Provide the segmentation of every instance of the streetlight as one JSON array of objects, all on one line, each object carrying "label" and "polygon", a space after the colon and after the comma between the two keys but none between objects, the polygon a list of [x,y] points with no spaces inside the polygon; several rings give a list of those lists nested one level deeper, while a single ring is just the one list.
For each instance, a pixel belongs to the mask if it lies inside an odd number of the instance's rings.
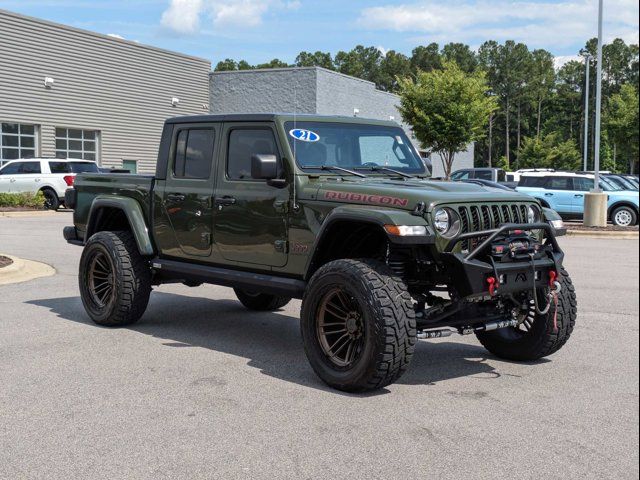
[{"label": "streetlight", "polygon": [[599,0],[598,33],[597,63],[596,84],[595,124],[594,167],[594,189],[584,195],[584,200],[585,204],[583,221],[586,226],[590,226],[605,227],[607,223],[607,196],[600,188],[600,145],[601,127],[602,63],[602,33],[603,11],[603,0]]},{"label": "streetlight", "polygon": [[585,104],[584,108],[585,112],[584,117],[584,137],[583,160],[583,170],[588,172],[588,150],[589,138],[588,134],[589,126],[589,97],[590,75],[590,62],[593,57],[588,53],[584,55],[585,61],[586,72],[585,79]]}]

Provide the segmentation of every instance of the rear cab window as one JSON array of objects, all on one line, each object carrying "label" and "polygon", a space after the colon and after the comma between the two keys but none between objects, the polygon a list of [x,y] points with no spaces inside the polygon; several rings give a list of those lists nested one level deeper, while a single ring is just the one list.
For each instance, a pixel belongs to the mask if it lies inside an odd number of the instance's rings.
[{"label": "rear cab window", "polygon": [[189,128],[180,130],[177,136],[174,163],[172,171],[174,178],[193,179],[209,179],[213,160],[213,156],[215,137],[215,132],[213,128]]}]

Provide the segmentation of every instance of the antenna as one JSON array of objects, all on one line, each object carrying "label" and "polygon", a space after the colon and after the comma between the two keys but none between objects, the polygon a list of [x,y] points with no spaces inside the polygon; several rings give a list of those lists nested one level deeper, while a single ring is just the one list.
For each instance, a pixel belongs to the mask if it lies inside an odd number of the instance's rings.
[{"label": "antenna", "polygon": [[[292,194],[293,192],[292,208],[295,212],[299,208],[297,204],[296,190],[297,174],[296,176],[297,154],[297,139],[293,136],[293,157],[293,185]],[[297,129],[297,85],[294,85],[294,110],[293,114],[294,118],[294,130]],[[289,132],[284,132],[287,134]]]}]

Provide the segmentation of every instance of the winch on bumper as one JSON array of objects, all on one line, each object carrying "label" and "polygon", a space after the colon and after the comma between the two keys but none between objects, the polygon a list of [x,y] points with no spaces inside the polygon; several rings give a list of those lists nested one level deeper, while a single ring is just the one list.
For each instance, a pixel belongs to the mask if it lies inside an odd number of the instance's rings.
[{"label": "winch on bumper", "polygon": [[[535,283],[536,288],[547,288],[560,270],[564,255],[556,240],[553,229],[548,223],[505,224],[496,229],[460,234],[448,243],[442,255],[442,260],[451,275],[451,284],[461,298],[502,295],[532,289]],[[477,246],[467,253],[453,253],[454,249],[461,241],[483,239]],[[526,232],[544,229],[547,242],[541,243]]]}]

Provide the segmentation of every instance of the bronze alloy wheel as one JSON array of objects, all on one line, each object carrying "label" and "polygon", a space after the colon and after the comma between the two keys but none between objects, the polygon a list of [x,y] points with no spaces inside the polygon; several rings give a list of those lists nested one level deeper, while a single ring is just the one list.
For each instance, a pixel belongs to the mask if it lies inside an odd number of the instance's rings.
[{"label": "bronze alloy wheel", "polygon": [[339,288],[334,288],[326,293],[320,302],[318,310],[316,327],[318,340],[323,353],[330,362],[339,367],[349,367],[357,361],[363,350],[365,343],[365,328],[362,310],[357,301],[343,290]]},{"label": "bronze alloy wheel", "polygon": [[96,251],[89,261],[89,265],[88,286],[91,299],[97,308],[103,308],[109,304],[114,294],[115,277],[113,267],[111,261],[107,255],[101,251]]}]

